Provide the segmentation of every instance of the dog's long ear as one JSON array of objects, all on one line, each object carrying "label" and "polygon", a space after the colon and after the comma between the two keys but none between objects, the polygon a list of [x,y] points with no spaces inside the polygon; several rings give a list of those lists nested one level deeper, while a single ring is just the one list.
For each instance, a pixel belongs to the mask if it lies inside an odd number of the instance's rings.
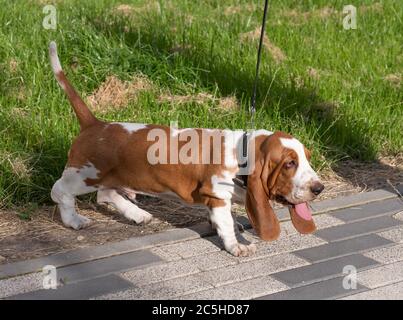
[{"label": "dog's long ear", "polygon": [[252,225],[260,238],[267,241],[273,240],[277,239],[280,233],[280,229],[279,222],[269,202],[267,190],[267,177],[265,178],[269,170],[267,160],[259,159],[256,164],[254,172],[248,177],[248,181],[246,199],[246,210]]}]

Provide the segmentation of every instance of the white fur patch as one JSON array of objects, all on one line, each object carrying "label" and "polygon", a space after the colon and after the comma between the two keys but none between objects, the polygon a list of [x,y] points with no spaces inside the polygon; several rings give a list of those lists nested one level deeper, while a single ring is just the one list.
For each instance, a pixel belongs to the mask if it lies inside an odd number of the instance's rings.
[{"label": "white fur patch", "polygon": [[56,74],[62,71],[62,67],[61,66],[60,61],[57,54],[57,46],[55,42],[53,40],[49,45],[49,52],[52,70]]},{"label": "white fur patch", "polygon": [[118,122],[114,122],[110,124],[117,124],[123,127],[127,132],[131,134],[132,133],[140,130],[143,129],[147,128],[147,125],[138,123],[130,123]]},{"label": "white fur patch", "polygon": [[223,171],[221,176],[215,175],[214,174],[211,178],[212,187],[212,191],[216,197],[220,199],[229,200],[231,199],[233,194],[234,194],[234,184],[233,179],[235,176],[235,174],[228,171]]},{"label": "white fur patch", "polygon": [[301,142],[294,138],[280,138],[281,143],[285,147],[293,150],[297,153],[298,157],[298,167],[295,174],[293,178],[293,185],[294,187],[292,193],[293,198],[303,200],[304,196],[309,188],[309,182],[320,180],[319,179],[315,171],[313,170],[308,161],[305,154],[304,147]]},{"label": "white fur patch", "polygon": [[116,190],[112,189],[104,189],[98,191],[97,198],[97,203],[107,203],[115,207],[120,213],[124,215],[127,219],[135,221],[137,223],[148,223],[152,218],[151,214],[144,210],[140,208],[136,205],[119,194]]},{"label": "white fur patch", "polygon": [[75,196],[90,193],[96,191],[97,187],[89,186],[85,183],[85,179],[96,179],[99,172],[92,163],[88,163],[80,168],[69,167],[65,169],[62,176],[54,185],[51,192],[51,198],[58,204],[62,220],[65,225],[75,229],[79,229],[85,226],[89,223],[89,219],[77,214],[75,207]]}]

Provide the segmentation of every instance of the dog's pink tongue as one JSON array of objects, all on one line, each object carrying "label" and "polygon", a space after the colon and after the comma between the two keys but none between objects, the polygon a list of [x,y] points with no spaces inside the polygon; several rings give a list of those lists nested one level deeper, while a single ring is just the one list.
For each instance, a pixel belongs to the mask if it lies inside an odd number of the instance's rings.
[{"label": "dog's pink tongue", "polygon": [[299,216],[305,220],[312,220],[312,213],[306,202],[300,204],[294,205],[295,211]]}]

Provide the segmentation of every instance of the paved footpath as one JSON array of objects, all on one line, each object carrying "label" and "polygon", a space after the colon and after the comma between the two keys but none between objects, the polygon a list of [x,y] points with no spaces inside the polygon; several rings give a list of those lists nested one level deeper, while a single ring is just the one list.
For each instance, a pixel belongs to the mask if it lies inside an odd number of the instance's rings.
[{"label": "paved footpath", "polygon": [[[270,243],[259,241],[245,218],[238,218],[247,230],[241,235],[247,240],[256,243],[258,249],[254,256],[243,258],[235,258],[223,251],[220,241],[207,224],[129,239],[121,242],[75,250],[42,258],[19,262],[0,266],[0,298],[11,299],[403,299],[403,200],[394,193],[383,189],[372,192],[314,203],[313,207],[318,231],[313,235],[300,236],[292,226],[286,211],[279,210],[278,215],[281,220],[282,234],[278,240]],[[42,288],[44,276],[41,271],[44,265],[55,265],[60,286],[55,290]]]}]

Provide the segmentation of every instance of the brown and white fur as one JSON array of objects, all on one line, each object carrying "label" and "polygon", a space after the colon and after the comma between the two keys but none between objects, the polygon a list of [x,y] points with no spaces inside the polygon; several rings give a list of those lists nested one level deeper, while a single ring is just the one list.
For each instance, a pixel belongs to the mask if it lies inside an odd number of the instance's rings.
[{"label": "brown and white fur", "polygon": [[[54,185],[51,192],[51,197],[58,205],[63,223],[68,227],[79,229],[91,223],[89,219],[77,213],[75,206],[75,196],[97,191],[97,202],[110,204],[128,219],[140,223],[148,223],[152,218],[151,214],[137,206],[133,201],[137,193],[163,197],[175,197],[187,203],[207,206],[209,210],[209,218],[223,242],[226,250],[236,256],[244,256],[254,253],[255,246],[237,243],[234,220],[231,214],[231,204],[235,202],[245,204],[249,218],[258,235],[265,240],[275,240],[280,234],[279,222],[271,206],[270,200],[277,200],[289,206],[294,226],[302,233],[312,232],[315,228],[313,220],[296,213],[297,206],[313,199],[324,189],[316,173],[309,164],[309,151],[296,139],[285,133],[260,130],[252,132],[247,138],[255,144],[254,155],[255,170],[248,176],[248,184],[246,190],[235,185],[233,180],[239,170],[236,152],[242,143],[243,131],[199,129],[182,129],[174,131],[165,126],[128,123],[105,122],[97,119],[91,112],[64,75],[57,55],[56,44],[52,42],[49,48],[52,69],[58,82],[66,94],[78,119],[81,130],[79,136],[74,140],[68,155],[68,161],[62,176]],[[154,129],[159,129],[167,133],[169,137],[189,131],[195,131],[199,134],[219,132],[224,138],[222,144],[221,162],[216,164],[188,163],[166,164],[162,163],[150,164],[146,154],[153,143],[148,138],[148,133]],[[187,142],[179,141],[179,148]]]}]

